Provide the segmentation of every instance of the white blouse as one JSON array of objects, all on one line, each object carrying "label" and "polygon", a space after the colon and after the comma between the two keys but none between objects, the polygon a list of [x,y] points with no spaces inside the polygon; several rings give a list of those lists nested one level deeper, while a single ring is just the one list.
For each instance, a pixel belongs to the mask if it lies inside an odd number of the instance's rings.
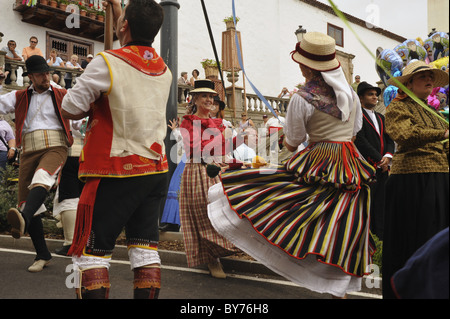
[{"label": "white blouse", "polygon": [[[291,99],[288,108],[286,118],[286,125],[284,126],[284,130],[286,141],[290,146],[296,147],[307,140],[307,135],[306,126],[309,120],[315,111],[315,107],[298,94],[294,94]],[[353,137],[362,127],[362,113],[359,99],[353,91],[353,99],[356,100],[356,116],[354,124]]]}]

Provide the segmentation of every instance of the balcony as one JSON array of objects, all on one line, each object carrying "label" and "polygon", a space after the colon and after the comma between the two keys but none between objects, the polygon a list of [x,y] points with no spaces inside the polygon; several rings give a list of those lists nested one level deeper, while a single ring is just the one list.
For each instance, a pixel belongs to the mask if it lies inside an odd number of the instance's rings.
[{"label": "balcony", "polygon": [[[43,4],[39,1],[36,5],[32,7],[22,4],[22,0],[15,0],[13,10],[19,12],[22,16],[22,21],[28,23],[76,36],[97,41],[104,42],[104,22],[99,20],[94,15],[92,18],[88,16],[76,15],[70,12],[67,12],[61,8]],[[74,15],[72,19],[68,20],[78,19],[79,24],[72,28],[66,21],[68,17],[73,14]]]}]

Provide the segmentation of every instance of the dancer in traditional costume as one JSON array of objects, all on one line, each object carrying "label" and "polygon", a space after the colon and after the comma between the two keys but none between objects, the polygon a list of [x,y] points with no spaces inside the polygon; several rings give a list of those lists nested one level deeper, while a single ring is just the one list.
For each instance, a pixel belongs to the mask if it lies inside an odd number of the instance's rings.
[{"label": "dancer in traditional costume", "polygon": [[37,54],[26,59],[27,72],[23,76],[28,75],[32,83],[28,88],[0,95],[0,114],[15,112],[16,136],[17,146],[23,148],[20,157],[18,195],[18,207],[11,208],[7,214],[7,219],[11,227],[11,235],[17,239],[28,232],[32,240],[36,253],[35,261],[27,270],[31,272],[38,272],[43,270],[49,263],[52,258],[45,241],[41,213],[46,211],[44,203],[51,188],[57,184],[61,169],[67,158],[68,147],[72,145],[73,141],[69,121],[62,118],[61,111],[61,104],[66,90],[50,82],[50,69],[45,59]]},{"label": "dancer in traditional costume", "polygon": [[[403,267],[410,257],[423,245],[440,231],[449,226],[449,127],[440,113],[431,107],[422,107],[399,88],[399,93],[386,110],[386,131],[397,144],[397,150],[393,157],[391,172],[386,184],[386,199],[385,232],[383,243],[383,265],[382,269],[383,281],[383,299],[393,299],[397,297],[391,286],[391,279],[394,274]],[[409,89],[415,95],[424,102],[431,93],[434,87],[443,87],[449,84],[448,73],[431,67],[422,61],[415,61],[407,65],[402,76],[396,79]],[[389,85],[399,85],[393,79],[389,79]]]},{"label": "dancer in traditional costume", "polygon": [[197,80],[195,84],[195,89],[190,92],[193,96],[193,107],[192,114],[184,116],[180,129],[182,134],[187,160],[182,177],[180,193],[180,217],[183,233],[188,266],[192,267],[207,264],[212,276],[218,278],[226,278],[218,258],[236,253],[236,248],[227,240],[217,233],[211,224],[207,216],[208,188],[219,182],[219,177],[212,178],[207,175],[207,161],[223,162],[223,154],[225,154],[225,139],[223,133],[225,126],[221,118],[211,119],[209,113],[214,101],[214,96],[218,94],[214,89],[214,83],[209,80]]},{"label": "dancer in traditional costume", "polygon": [[65,164],[61,171],[60,181],[56,190],[53,203],[53,217],[59,220],[57,225],[63,229],[64,239],[62,247],[55,250],[56,254],[66,256],[72,244],[76,218],[76,213],[79,200],[84,184],[78,177],[79,165],[79,158],[83,144],[84,135],[81,131],[85,126],[86,120],[85,120],[71,121],[70,122],[72,134],[74,141],[68,152],[68,156]]},{"label": "dancer in traditional costume", "polygon": [[157,298],[160,290],[160,259],[157,249],[159,237],[158,225],[159,209],[162,198],[168,165],[164,147],[166,132],[166,107],[173,75],[163,60],[151,46],[163,22],[163,8],[153,0],[129,0],[123,11],[119,0],[108,0],[113,7],[115,27],[122,48],[103,52],[91,61],[83,74],[63,101],[64,116],[71,119],[80,119],[89,114],[89,120],[83,149],[80,156],[79,177],[86,180],[79,202],[73,243],[69,252],[73,257],[73,262],[81,271],[81,287],[77,288],[77,296],[83,298],[108,298],[110,284],[108,272],[112,253],[118,236],[124,228],[126,237],[131,268],[134,273],[134,298]]},{"label": "dancer in traditional costume", "polygon": [[275,168],[244,169],[223,172],[220,182],[209,189],[208,216],[217,231],[241,249],[271,269],[299,285],[321,293],[328,293],[343,298],[347,292],[360,290],[362,276],[368,272],[374,250],[369,229],[370,190],[368,184],[374,179],[375,169],[360,157],[352,141],[362,124],[361,109],[358,98],[347,82],[335,54],[335,40],[328,36],[314,31],[305,35],[292,54],[293,60],[299,64],[307,83],[291,98],[286,119],[284,144],[292,153],[309,135],[309,144],[307,148],[293,155],[286,163]]},{"label": "dancer in traditional costume", "polygon": [[179,130],[179,118],[172,120],[169,120],[170,124],[168,126],[172,131],[172,135],[176,142],[177,150],[177,166],[170,180],[166,199],[163,212],[161,218],[159,230],[163,232],[170,231],[178,232],[180,227],[179,201],[179,197],[181,184],[181,180],[186,161],[186,155],[184,151],[181,133]]}]

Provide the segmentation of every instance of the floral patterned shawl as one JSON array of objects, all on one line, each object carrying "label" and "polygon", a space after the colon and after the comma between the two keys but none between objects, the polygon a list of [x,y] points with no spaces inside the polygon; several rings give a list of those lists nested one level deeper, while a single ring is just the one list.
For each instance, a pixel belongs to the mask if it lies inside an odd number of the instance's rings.
[{"label": "floral patterned shawl", "polygon": [[312,79],[299,88],[297,93],[301,96],[308,102],[314,106],[318,110],[324,112],[337,118],[342,120],[342,111],[338,108],[336,96],[333,88],[326,83],[322,76],[318,75]]}]

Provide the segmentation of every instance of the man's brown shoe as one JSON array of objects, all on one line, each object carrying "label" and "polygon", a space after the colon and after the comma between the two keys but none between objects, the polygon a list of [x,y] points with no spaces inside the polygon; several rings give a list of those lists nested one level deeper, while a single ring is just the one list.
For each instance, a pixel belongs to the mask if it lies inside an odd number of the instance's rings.
[{"label": "man's brown shoe", "polygon": [[14,208],[10,208],[7,214],[7,220],[10,225],[11,225],[11,233],[13,238],[18,239],[24,234],[25,228],[25,221],[21,213],[18,209]]}]

